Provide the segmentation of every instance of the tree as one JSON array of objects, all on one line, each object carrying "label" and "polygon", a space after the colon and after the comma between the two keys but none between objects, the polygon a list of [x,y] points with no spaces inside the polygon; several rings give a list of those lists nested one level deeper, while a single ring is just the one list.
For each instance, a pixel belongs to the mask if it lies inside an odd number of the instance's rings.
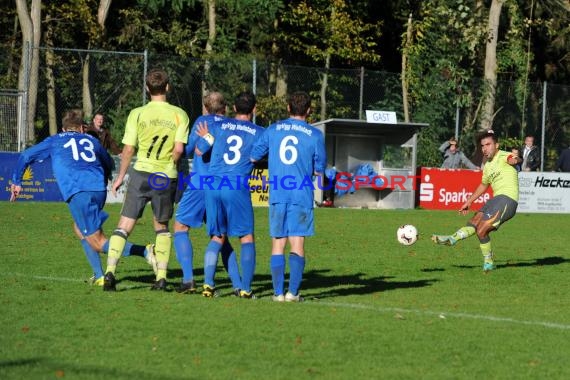
[{"label": "tree", "polygon": [[319,1],[302,0],[297,4],[291,4],[289,10],[283,16],[283,21],[290,27],[281,33],[282,41],[294,52],[307,56],[317,63],[324,64],[324,71],[321,75],[320,106],[320,120],[326,119],[326,93],[328,85],[328,72],[331,66],[331,59],[338,58],[340,62],[355,65],[380,62],[380,56],[375,50],[377,38],[381,36],[380,21],[373,24],[366,24],[360,19],[353,16],[345,0]]},{"label": "tree", "polygon": [[22,53],[19,74],[18,89],[23,92],[27,93],[27,111],[26,120],[27,124],[26,129],[26,139],[29,143],[33,141],[35,137],[34,130],[34,124],[37,101],[39,61],[39,48],[41,37],[41,0],[32,0],[31,7],[28,12],[27,0],[16,0],[17,11],[22,31]]},{"label": "tree", "polygon": [[499,26],[501,11],[504,1],[502,0],[492,0],[489,14],[487,30],[486,49],[484,70],[485,88],[480,126],[480,130],[487,130],[492,128],[494,114],[495,98],[497,82],[497,46],[499,30]]}]

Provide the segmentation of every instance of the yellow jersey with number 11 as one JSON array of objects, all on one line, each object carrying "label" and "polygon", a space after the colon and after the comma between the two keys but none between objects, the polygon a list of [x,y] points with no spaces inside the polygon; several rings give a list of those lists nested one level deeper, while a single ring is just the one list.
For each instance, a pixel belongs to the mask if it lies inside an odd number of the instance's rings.
[{"label": "yellow jersey with number 11", "polygon": [[164,173],[170,178],[177,178],[176,166],[172,154],[176,142],[186,143],[188,139],[189,127],[189,119],[187,113],[180,108],[166,102],[156,101],[151,101],[144,106],[133,109],[130,113],[126,123],[125,132],[122,143],[133,146],[137,148],[137,160],[133,169],[143,172],[152,173],[160,172]]}]

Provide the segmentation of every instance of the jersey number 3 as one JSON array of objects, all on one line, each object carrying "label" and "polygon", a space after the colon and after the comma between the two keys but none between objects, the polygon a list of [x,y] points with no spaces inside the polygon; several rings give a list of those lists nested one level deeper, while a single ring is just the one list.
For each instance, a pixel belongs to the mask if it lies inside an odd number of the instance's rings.
[{"label": "jersey number 3", "polygon": [[[73,159],[78,162],[80,158],[87,162],[94,162],[96,159],[96,155],[94,149],[94,144],[89,139],[85,138],[81,139],[78,144],[75,138],[72,138],[62,147],[67,148],[71,148]],[[81,149],[81,152],[78,151]]]}]

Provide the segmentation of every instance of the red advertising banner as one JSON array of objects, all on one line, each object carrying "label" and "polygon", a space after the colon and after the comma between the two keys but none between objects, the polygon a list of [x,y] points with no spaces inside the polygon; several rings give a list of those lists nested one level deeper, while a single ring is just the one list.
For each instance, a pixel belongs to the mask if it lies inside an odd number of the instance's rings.
[{"label": "red advertising banner", "polygon": [[[459,210],[462,204],[466,201],[481,182],[482,171],[476,170],[427,168],[421,167],[419,178],[420,183],[419,190],[419,206],[426,209]],[[471,210],[479,210],[486,201],[492,197],[492,191],[490,186],[487,191],[472,203]]]}]

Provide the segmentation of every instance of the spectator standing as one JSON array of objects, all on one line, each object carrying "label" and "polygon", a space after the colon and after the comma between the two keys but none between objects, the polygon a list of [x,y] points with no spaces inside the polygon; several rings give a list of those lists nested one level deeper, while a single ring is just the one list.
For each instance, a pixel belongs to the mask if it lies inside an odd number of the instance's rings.
[{"label": "spectator standing", "polygon": [[523,158],[522,165],[522,171],[538,171],[540,167],[540,153],[538,147],[534,143],[534,136],[530,135],[526,135],[525,138],[524,145],[521,150],[523,154],[522,157]]},{"label": "spectator standing", "polygon": [[439,147],[439,151],[443,154],[444,160],[440,168],[452,169],[456,169],[461,168],[464,166],[470,169],[476,170],[480,168],[472,163],[457,146],[457,140],[453,137],[446,141]]},{"label": "spectator standing", "polygon": [[105,120],[104,115],[100,113],[96,113],[93,118],[86,131],[86,132],[98,138],[102,146],[114,155],[121,155],[121,150],[119,146],[113,138],[110,133],[108,129],[104,127]]}]

